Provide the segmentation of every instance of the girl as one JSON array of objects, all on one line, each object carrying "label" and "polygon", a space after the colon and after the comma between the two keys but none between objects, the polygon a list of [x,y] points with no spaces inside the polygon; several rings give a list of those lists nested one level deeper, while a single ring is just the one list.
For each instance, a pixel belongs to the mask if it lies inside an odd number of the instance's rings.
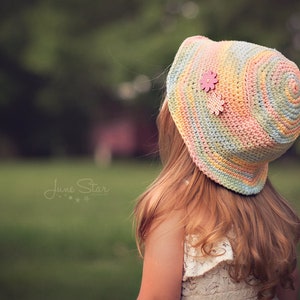
[{"label": "girl", "polygon": [[185,40],[179,49],[167,77],[167,94],[158,116],[159,146],[163,168],[157,179],[139,199],[135,209],[137,242],[144,256],[142,281],[138,300],[213,299],[297,299],[296,245],[300,235],[300,221],[295,212],[275,190],[267,178],[268,163],[282,155],[293,143],[300,133],[300,72],[296,65],[275,50],[245,42],[233,41],[215,42],[205,37],[195,36]]}]

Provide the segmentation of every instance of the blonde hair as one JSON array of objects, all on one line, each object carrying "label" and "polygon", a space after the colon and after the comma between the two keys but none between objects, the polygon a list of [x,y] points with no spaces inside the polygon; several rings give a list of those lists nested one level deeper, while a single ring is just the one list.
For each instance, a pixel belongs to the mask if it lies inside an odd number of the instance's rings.
[{"label": "blonde hair", "polygon": [[[157,119],[159,134],[159,149],[163,168],[159,175],[152,184],[139,198],[134,211],[136,224],[136,237],[139,250],[141,251],[145,240],[153,223],[161,222],[174,211],[183,209],[185,213],[180,225],[184,227],[186,235],[197,234],[200,239],[195,246],[200,248],[204,255],[211,255],[210,251],[214,243],[227,236],[232,246],[234,253],[234,260],[229,269],[230,276],[236,281],[247,280],[251,275],[260,281],[258,299],[271,299],[275,294],[275,288],[280,283],[283,287],[293,288],[291,274],[296,265],[296,246],[300,233],[300,220],[286,200],[277,193],[268,180],[264,188],[259,194],[252,196],[244,196],[231,191],[212,181],[199,170],[193,162],[169,112],[166,101],[164,101]],[[235,233],[232,238],[231,232]]]}]

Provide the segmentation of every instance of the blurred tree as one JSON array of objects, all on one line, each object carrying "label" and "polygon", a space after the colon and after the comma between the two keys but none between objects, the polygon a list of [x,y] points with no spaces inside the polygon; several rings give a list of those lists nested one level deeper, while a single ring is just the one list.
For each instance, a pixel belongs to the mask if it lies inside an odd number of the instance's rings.
[{"label": "blurred tree", "polygon": [[93,113],[96,107],[101,109],[115,100],[111,95],[110,89],[102,84],[101,77],[106,75],[103,66],[104,62],[99,59],[99,53],[94,52],[94,56],[90,56],[90,49],[94,43],[93,31],[108,23],[132,16],[138,7],[136,1],[116,1],[109,3],[102,1],[88,1],[84,3],[77,0],[52,1],[42,0],[30,1],[14,0],[6,3],[1,3],[0,22],[0,105],[1,109],[0,116],[1,129],[0,134],[0,149],[13,148],[22,155],[29,155],[71,153],[83,153],[87,151],[86,134],[90,117]]},{"label": "blurred tree", "polygon": [[156,110],[162,96],[166,70],[182,40],[187,36],[199,34],[207,35],[214,39],[242,39],[277,48],[293,60],[300,63],[300,0],[223,0],[199,1],[173,0],[161,1],[116,0],[112,1],[90,0],[83,1],[77,0],[12,0],[1,2],[0,20],[0,154],[14,151],[24,155],[80,154],[88,151],[87,132],[94,122],[111,118],[124,112],[133,116],[151,115]]}]

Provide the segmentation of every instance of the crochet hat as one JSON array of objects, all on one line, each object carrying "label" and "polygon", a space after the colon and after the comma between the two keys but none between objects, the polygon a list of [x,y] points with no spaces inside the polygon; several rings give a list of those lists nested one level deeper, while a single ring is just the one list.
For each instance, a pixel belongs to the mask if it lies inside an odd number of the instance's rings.
[{"label": "crochet hat", "polygon": [[167,77],[167,99],[169,110],[178,130],[184,141],[191,157],[200,170],[214,181],[233,191],[246,195],[256,194],[261,191],[266,181],[268,169],[268,163],[282,155],[293,144],[300,132],[300,72],[297,66],[278,51],[247,42],[235,41],[224,41],[216,42],[202,36],[195,36],[186,39],[179,48]]}]

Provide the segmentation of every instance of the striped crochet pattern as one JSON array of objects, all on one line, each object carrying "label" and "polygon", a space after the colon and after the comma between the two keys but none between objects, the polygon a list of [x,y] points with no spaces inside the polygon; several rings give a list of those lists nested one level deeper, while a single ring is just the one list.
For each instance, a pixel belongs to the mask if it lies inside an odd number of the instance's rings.
[{"label": "striped crochet pattern", "polygon": [[293,143],[300,134],[300,72],[297,66],[276,50],[246,42],[238,41],[224,41],[216,42],[201,36],[194,36],[186,39],[179,48],[167,77],[167,95],[166,99],[172,117],[188,149],[190,156],[201,171],[214,181],[233,191],[246,195],[256,194],[261,191],[266,181],[268,170],[268,163],[281,156]]}]

